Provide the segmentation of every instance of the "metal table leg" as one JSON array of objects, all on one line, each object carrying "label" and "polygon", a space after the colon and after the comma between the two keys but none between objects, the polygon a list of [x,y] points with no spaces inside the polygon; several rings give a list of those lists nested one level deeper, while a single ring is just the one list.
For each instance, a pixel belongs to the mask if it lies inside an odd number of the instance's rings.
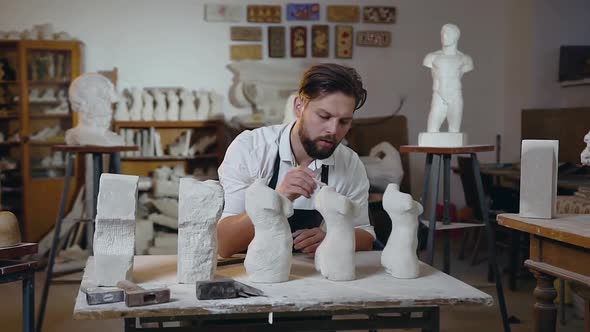
[{"label": "metal table leg", "polygon": [[430,214],[429,227],[427,247],[427,256],[426,263],[432,266],[434,262],[434,247],[435,241],[436,215],[436,209],[438,197],[439,183],[440,173],[441,155],[433,155],[434,167],[434,174],[431,188],[430,209]]},{"label": "metal table leg", "polygon": [[22,326],[23,332],[34,332],[35,308],[34,295],[35,291],[34,286],[34,272],[31,268],[27,273],[22,282],[23,291],[22,295],[23,307]]},{"label": "metal table leg", "polygon": [[[446,225],[450,224],[450,191],[451,159],[452,155],[448,154],[442,155],[443,161],[443,175],[444,179],[443,198],[443,205],[444,209],[443,224]],[[443,233],[444,239],[444,255],[443,272],[450,275],[450,231],[446,229]]]},{"label": "metal table leg", "polygon": [[93,165],[93,206],[94,210],[92,216],[92,221],[88,224],[86,229],[87,241],[87,247],[91,255],[93,252],[94,221],[97,213],[97,201],[99,189],[100,177],[102,173],[103,159],[103,153],[92,153]]},{"label": "metal table leg", "polygon": [[481,177],[479,164],[476,153],[471,154],[472,165],[474,173],[479,203],[483,221],[485,225],[488,245],[488,252],[489,260],[493,270],[495,278],[496,288],[498,299],[504,330],[506,332],[512,331],[509,324],[506,305],[502,285],[502,277],[499,271],[496,259],[496,249],[495,234],[489,219],[489,214],[486,206],[484,202],[485,199]]},{"label": "metal table leg", "polygon": [[122,170],[120,154],[119,152],[112,152],[114,153],[110,153],[109,164],[109,172],[112,173],[117,174],[121,174],[121,168]]},{"label": "metal table leg", "polygon": [[73,161],[74,155],[71,153],[66,153],[66,165],[64,185],[60,201],[59,209],[55,227],[51,250],[49,256],[45,281],[39,309],[39,314],[37,324],[37,331],[41,332],[46,308],[48,294],[53,272],[53,266],[55,262],[55,258],[59,249],[59,237],[61,229],[61,225],[64,217],[69,188],[73,171]]}]

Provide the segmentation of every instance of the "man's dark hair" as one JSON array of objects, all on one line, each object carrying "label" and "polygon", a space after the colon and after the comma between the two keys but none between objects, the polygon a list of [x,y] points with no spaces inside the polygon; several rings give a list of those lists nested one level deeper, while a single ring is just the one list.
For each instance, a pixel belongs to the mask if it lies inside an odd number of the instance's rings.
[{"label": "man's dark hair", "polygon": [[365,102],[367,97],[367,93],[363,86],[361,78],[355,69],[337,64],[330,63],[326,63],[313,66],[305,72],[299,86],[299,94],[302,99],[307,102],[329,93],[340,92],[344,94],[355,98],[355,110],[361,108]]}]

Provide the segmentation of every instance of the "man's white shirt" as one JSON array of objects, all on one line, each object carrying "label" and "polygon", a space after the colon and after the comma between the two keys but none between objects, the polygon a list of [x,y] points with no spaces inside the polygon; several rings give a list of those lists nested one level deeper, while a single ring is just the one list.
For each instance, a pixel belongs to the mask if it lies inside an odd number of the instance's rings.
[{"label": "man's white shirt", "polygon": [[[243,132],[236,137],[227,149],[224,159],[218,171],[220,182],[224,190],[225,202],[222,218],[245,212],[245,190],[258,178],[265,179],[268,185],[273,174],[275,160],[278,152],[280,157],[280,165],[277,186],[281,183],[284,177],[290,169],[294,167],[293,156],[290,143],[290,132],[295,122],[288,124],[269,126]],[[356,153],[340,143],[332,155],[326,159],[313,161],[309,166],[319,181],[321,174],[322,165],[329,165],[329,171],[328,184],[341,194],[359,204],[361,213],[354,221],[354,227],[367,231],[375,237],[374,228],[369,224],[368,211],[368,197],[369,183],[364,166]],[[302,196],[293,201],[293,209],[313,210],[316,190],[310,199]]]}]

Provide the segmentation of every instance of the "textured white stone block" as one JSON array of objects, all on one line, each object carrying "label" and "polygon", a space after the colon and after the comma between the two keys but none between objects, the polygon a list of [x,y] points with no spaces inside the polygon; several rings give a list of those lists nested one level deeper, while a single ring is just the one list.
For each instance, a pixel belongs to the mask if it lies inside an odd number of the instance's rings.
[{"label": "textured white stone block", "polygon": [[189,177],[180,179],[179,200],[178,266],[178,282],[192,284],[200,280],[212,280],[215,274],[217,262],[217,239],[216,226],[222,212],[224,199],[223,189],[217,181],[208,180],[203,182]]},{"label": "textured white stone block", "polygon": [[97,205],[97,214],[96,219],[112,219],[135,220],[135,216],[137,196],[137,186],[139,177],[137,176],[103,173],[100,178],[100,184]]},{"label": "textured white stone block", "polygon": [[419,146],[434,147],[458,147],[467,145],[467,135],[464,133],[440,132],[423,132],[419,134],[418,143]]},{"label": "textured white stone block", "polygon": [[556,206],[557,178],[558,154],[559,140],[522,140],[521,161],[520,200],[520,215],[524,217],[552,219],[555,214]]}]

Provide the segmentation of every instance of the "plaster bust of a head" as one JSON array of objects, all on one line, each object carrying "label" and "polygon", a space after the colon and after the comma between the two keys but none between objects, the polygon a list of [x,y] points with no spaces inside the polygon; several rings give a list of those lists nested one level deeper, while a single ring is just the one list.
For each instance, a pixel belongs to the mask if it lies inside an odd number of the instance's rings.
[{"label": "plaster bust of a head", "polygon": [[110,126],[113,112],[112,105],[118,98],[113,84],[105,77],[97,73],[87,73],[80,76],[73,81],[69,88],[69,95],[72,111],[80,113],[80,122],[76,127],[71,129],[66,132],[66,143],[69,145],[90,145],[117,146],[124,145],[123,138],[110,131]]},{"label": "plaster bust of a head", "polygon": [[447,46],[456,45],[460,37],[460,30],[456,25],[452,24],[446,24],[442,27],[441,32],[441,41],[443,46]]}]

